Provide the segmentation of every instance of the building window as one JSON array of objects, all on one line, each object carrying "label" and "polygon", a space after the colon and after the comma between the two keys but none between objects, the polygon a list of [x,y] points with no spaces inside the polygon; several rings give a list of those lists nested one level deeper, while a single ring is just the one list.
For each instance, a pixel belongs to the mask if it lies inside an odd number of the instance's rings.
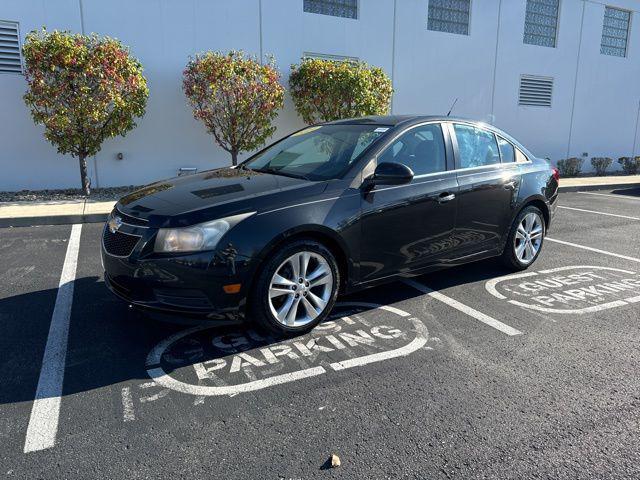
[{"label": "building window", "polygon": [[427,29],[432,30],[465,35],[469,35],[470,7],[470,0],[429,0],[428,9],[428,20]]},{"label": "building window", "polygon": [[5,21],[0,21],[0,73],[22,73],[22,62],[20,41],[18,23]]},{"label": "building window", "polygon": [[556,42],[559,7],[559,0],[527,0],[524,33],[524,43],[534,45],[550,47],[556,47]]},{"label": "building window", "polygon": [[327,15],[346,18],[357,19],[357,6],[358,0],[303,0],[303,8],[304,12]]},{"label": "building window", "polygon": [[553,83],[553,78],[528,75],[522,75],[520,79],[519,96],[518,104],[521,106],[528,106],[551,107],[552,103]]},{"label": "building window", "polygon": [[601,46],[601,53],[607,55],[622,57],[626,57],[630,21],[631,17],[631,12],[611,7],[605,7]]}]

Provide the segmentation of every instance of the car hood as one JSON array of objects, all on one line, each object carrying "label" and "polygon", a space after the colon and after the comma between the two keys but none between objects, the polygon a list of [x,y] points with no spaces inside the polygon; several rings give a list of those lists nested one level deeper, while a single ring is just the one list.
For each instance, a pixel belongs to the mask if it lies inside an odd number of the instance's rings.
[{"label": "car hood", "polygon": [[160,181],[144,187],[120,199],[117,204],[118,210],[127,215],[148,220],[152,226],[187,225],[251,210],[260,212],[273,206],[277,201],[276,194],[285,190],[296,189],[311,189],[315,191],[323,182],[315,182],[277,175],[231,168],[221,168],[183,177]]}]

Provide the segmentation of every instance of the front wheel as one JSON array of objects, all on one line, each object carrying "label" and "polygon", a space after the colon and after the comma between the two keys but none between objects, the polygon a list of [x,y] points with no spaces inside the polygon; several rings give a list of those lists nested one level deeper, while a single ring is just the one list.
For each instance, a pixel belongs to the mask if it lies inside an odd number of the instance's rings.
[{"label": "front wheel", "polygon": [[522,210],[515,219],[511,228],[504,251],[502,255],[502,261],[508,267],[515,270],[523,270],[529,267],[537,258],[541,251],[546,230],[544,218],[541,211],[532,205]]},{"label": "front wheel", "polygon": [[330,251],[320,243],[310,240],[298,240],[280,249],[267,260],[260,273],[250,298],[250,313],[259,324],[276,333],[286,335],[300,334],[309,331],[326,318],[335,304],[340,280],[338,267],[334,257]]}]

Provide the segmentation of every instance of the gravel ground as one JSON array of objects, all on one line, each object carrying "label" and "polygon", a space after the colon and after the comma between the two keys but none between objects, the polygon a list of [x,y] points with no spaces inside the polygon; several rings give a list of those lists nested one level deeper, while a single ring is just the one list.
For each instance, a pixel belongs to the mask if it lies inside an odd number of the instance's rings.
[{"label": "gravel ground", "polygon": [[[81,200],[85,198],[80,189],[63,189],[59,190],[24,190],[16,192],[0,192],[0,202],[37,201],[64,201]],[[141,187],[132,185],[127,186],[106,188],[97,188],[92,189],[88,200],[97,201],[104,201],[117,200],[123,196]]]}]

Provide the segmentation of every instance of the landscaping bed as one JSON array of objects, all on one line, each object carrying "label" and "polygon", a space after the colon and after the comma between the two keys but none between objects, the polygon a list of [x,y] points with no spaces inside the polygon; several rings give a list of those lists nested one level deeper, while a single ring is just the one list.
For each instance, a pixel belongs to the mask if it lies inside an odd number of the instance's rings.
[{"label": "landscaping bed", "polygon": [[[81,189],[53,189],[49,190],[24,190],[13,192],[0,192],[0,202],[54,201],[68,201],[83,200],[86,198]],[[91,190],[91,194],[88,198],[89,201],[115,201],[129,193],[142,187],[130,185],[130,186],[113,187],[105,188],[96,188]]]}]

